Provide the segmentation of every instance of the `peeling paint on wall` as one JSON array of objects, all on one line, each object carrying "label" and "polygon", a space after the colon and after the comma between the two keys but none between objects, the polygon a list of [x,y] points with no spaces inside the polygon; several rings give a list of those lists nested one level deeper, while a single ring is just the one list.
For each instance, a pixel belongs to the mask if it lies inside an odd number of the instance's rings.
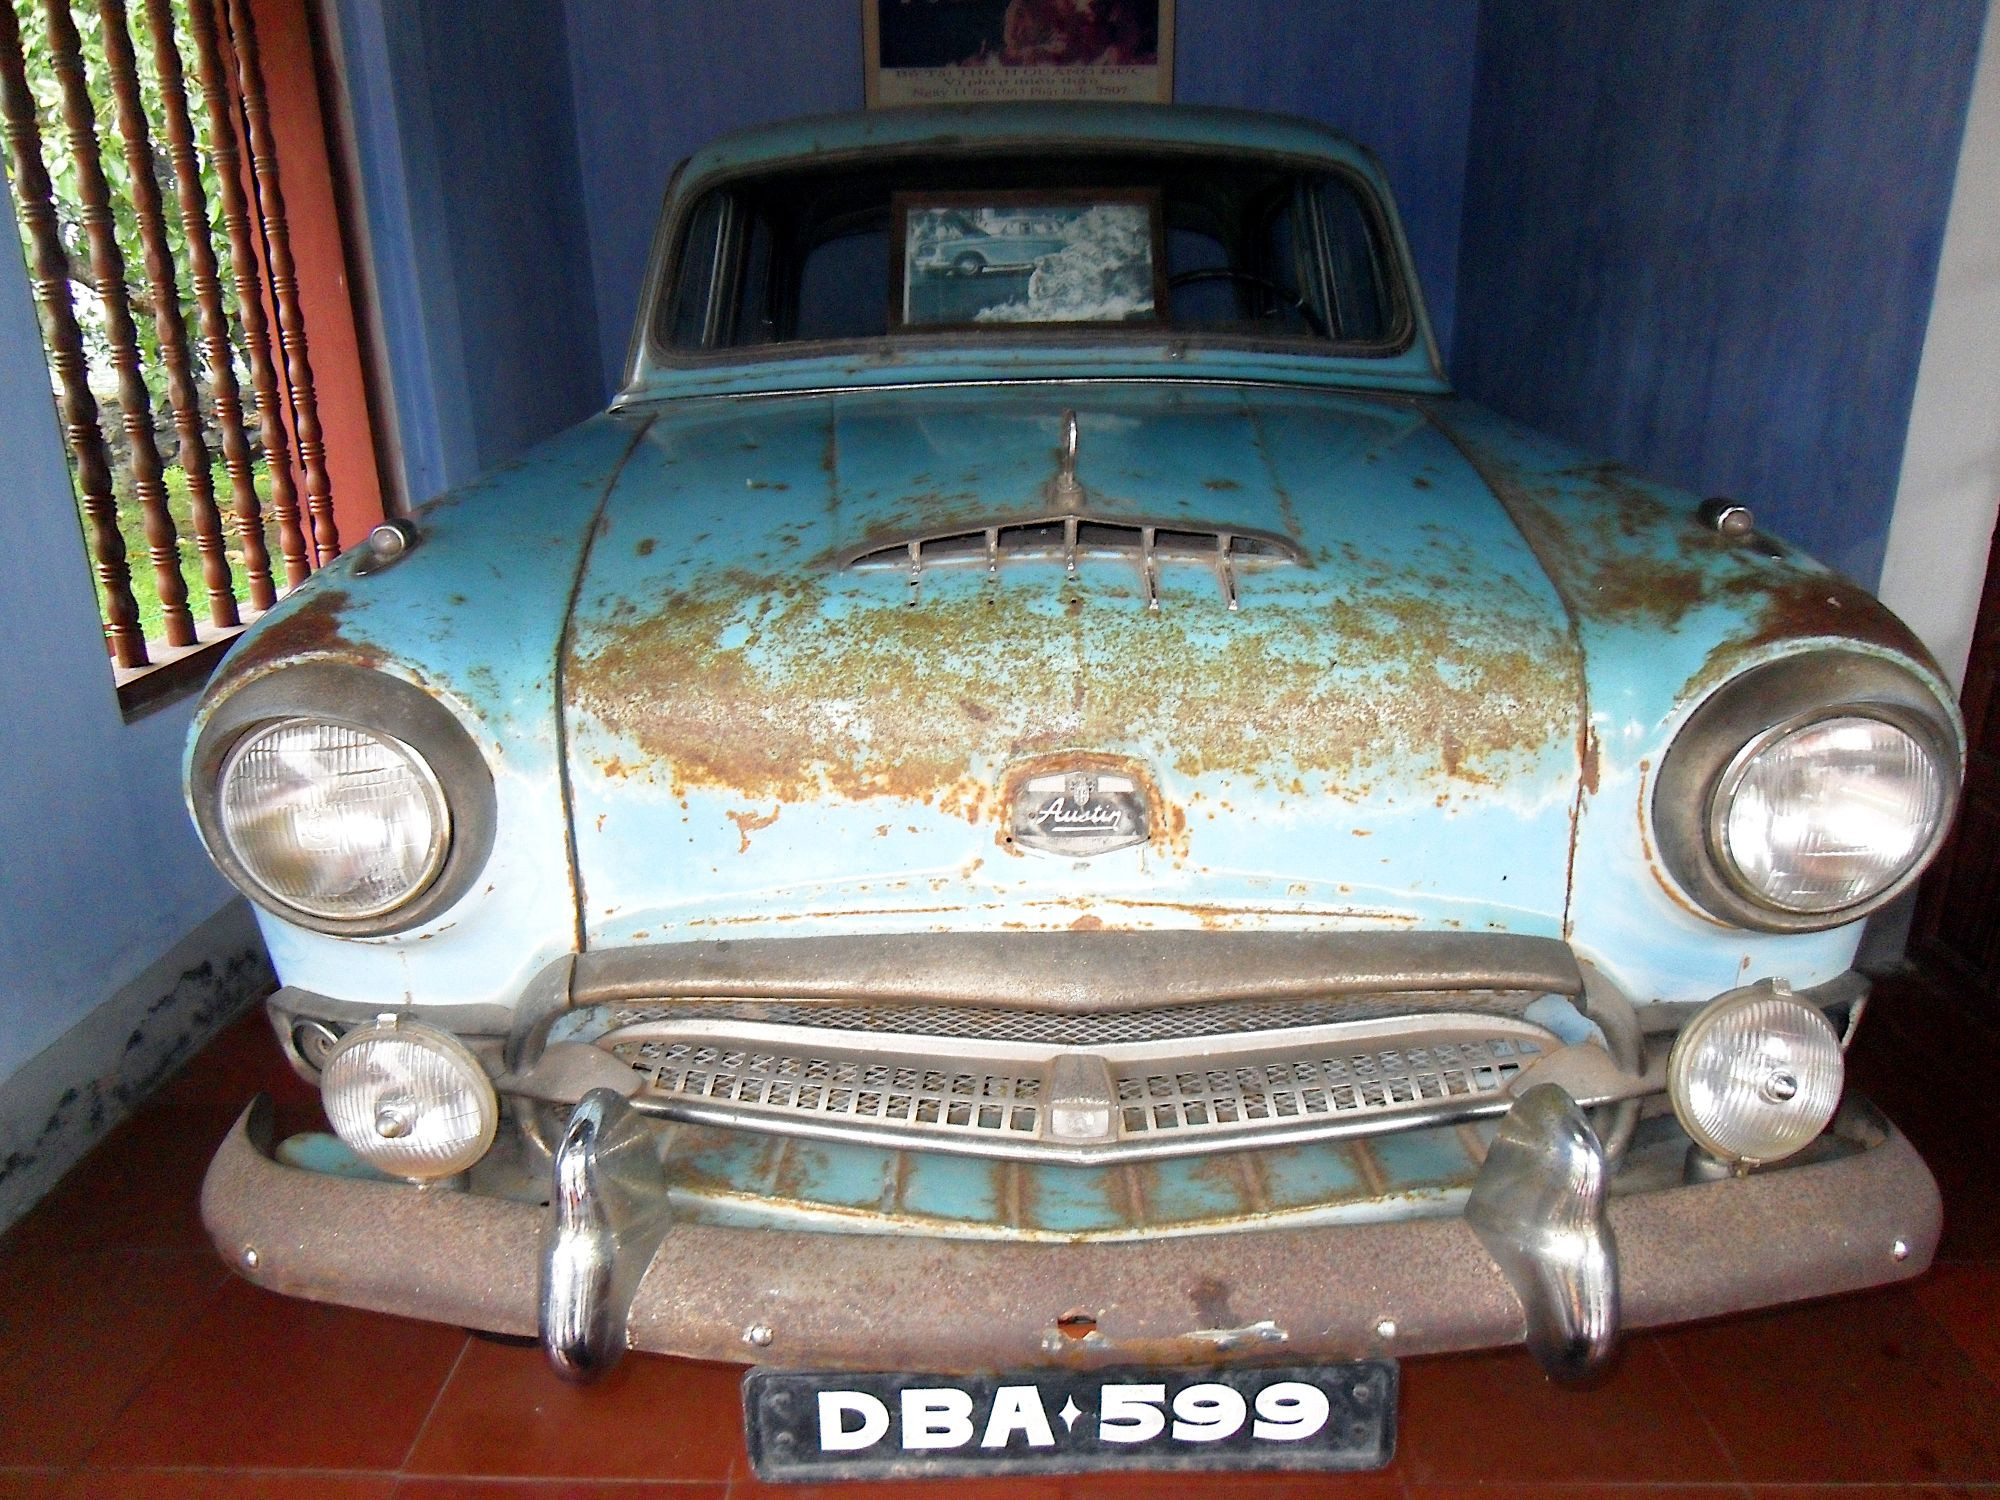
[{"label": "peeling paint on wall", "polygon": [[[275,976],[245,905],[231,904],[0,1085],[0,1228],[18,1218],[99,1140],[189,1060],[220,1029],[276,986]],[[205,1151],[211,1143],[201,1141],[188,1149]]]}]

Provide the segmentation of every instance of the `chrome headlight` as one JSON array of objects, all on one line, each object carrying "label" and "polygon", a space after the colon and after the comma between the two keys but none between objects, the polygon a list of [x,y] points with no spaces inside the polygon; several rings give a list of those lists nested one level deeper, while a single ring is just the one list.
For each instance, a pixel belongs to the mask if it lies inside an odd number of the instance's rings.
[{"label": "chrome headlight", "polygon": [[244,870],[273,901],[328,920],[368,918],[397,908],[422,891],[441,870],[450,841],[451,816],[436,776],[416,751],[396,738],[353,725],[302,717],[265,724],[240,738],[223,764],[218,792],[221,830]]},{"label": "chrome headlight", "polygon": [[221,699],[199,730],[189,766],[189,801],[207,850],[225,875],[257,903],[296,924],[345,935],[368,935],[402,930],[430,918],[463,895],[490,853],[495,817],[492,777],[469,735],[450,711],[416,686],[361,667],[310,662],[257,678]]},{"label": "chrome headlight", "polygon": [[1677,1117],[1691,1138],[1711,1155],[1726,1161],[1758,1164],[1790,1157],[1814,1140],[1831,1120],[1843,1090],[1844,1062],[1837,1036],[1822,1014],[1773,981],[1729,992],[1713,1001],[1679,1034],[1669,1059],[1667,1088]]},{"label": "chrome headlight", "polygon": [[323,1103],[330,1122],[343,1142],[367,1164],[386,1174],[417,1180],[434,1180],[469,1170],[491,1147],[498,1123],[497,1096],[482,1066],[465,1046],[444,1031],[389,1015],[377,1023],[348,1032],[329,1050],[321,1081]]},{"label": "chrome headlight", "polygon": [[1653,800],[1653,823],[1664,863],[1676,882],[1710,914],[1736,924],[1769,931],[1815,930],[1848,923],[1890,900],[1914,880],[1944,839],[1961,775],[1958,728],[1944,705],[1910,670],[1879,658],[1829,651],[1779,660],[1741,675],[1703,703],[1677,737],[1662,767]]}]

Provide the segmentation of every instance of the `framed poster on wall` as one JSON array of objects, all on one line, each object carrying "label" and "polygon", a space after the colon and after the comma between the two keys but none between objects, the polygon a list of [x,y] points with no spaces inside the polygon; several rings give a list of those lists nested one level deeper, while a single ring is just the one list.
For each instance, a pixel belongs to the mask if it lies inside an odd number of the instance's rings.
[{"label": "framed poster on wall", "polygon": [[866,101],[869,107],[990,101],[1106,99],[1171,102],[1173,90],[1174,0],[863,0]]}]

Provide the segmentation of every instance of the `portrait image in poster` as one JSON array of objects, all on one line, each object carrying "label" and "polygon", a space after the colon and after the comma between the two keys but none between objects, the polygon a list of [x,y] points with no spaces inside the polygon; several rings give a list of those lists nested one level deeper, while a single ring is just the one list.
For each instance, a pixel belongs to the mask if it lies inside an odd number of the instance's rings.
[{"label": "portrait image in poster", "polygon": [[863,0],[868,102],[870,106],[1019,99],[1129,99],[1167,101],[1172,95],[1172,0]]}]

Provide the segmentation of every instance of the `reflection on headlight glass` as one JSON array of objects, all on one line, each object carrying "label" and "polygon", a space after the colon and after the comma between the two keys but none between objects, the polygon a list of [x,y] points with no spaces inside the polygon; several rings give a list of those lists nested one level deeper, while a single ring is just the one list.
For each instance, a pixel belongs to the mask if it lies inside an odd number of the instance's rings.
[{"label": "reflection on headlight glass", "polygon": [[232,755],[224,771],[220,802],[222,828],[244,870],[274,898],[314,915],[333,919],[366,917],[389,910],[423,889],[442,862],[446,830],[445,807],[435,780],[413,751],[395,739],[342,724],[292,719],[253,732]]},{"label": "reflection on headlight glass", "polygon": [[1752,892],[1778,908],[1800,912],[1829,912],[1864,901],[1895,883],[1927,849],[1946,803],[1944,772],[1916,738],[1892,724],[1860,715],[1813,723],[1766,746],[1747,762],[1722,823],[1727,857]]}]

